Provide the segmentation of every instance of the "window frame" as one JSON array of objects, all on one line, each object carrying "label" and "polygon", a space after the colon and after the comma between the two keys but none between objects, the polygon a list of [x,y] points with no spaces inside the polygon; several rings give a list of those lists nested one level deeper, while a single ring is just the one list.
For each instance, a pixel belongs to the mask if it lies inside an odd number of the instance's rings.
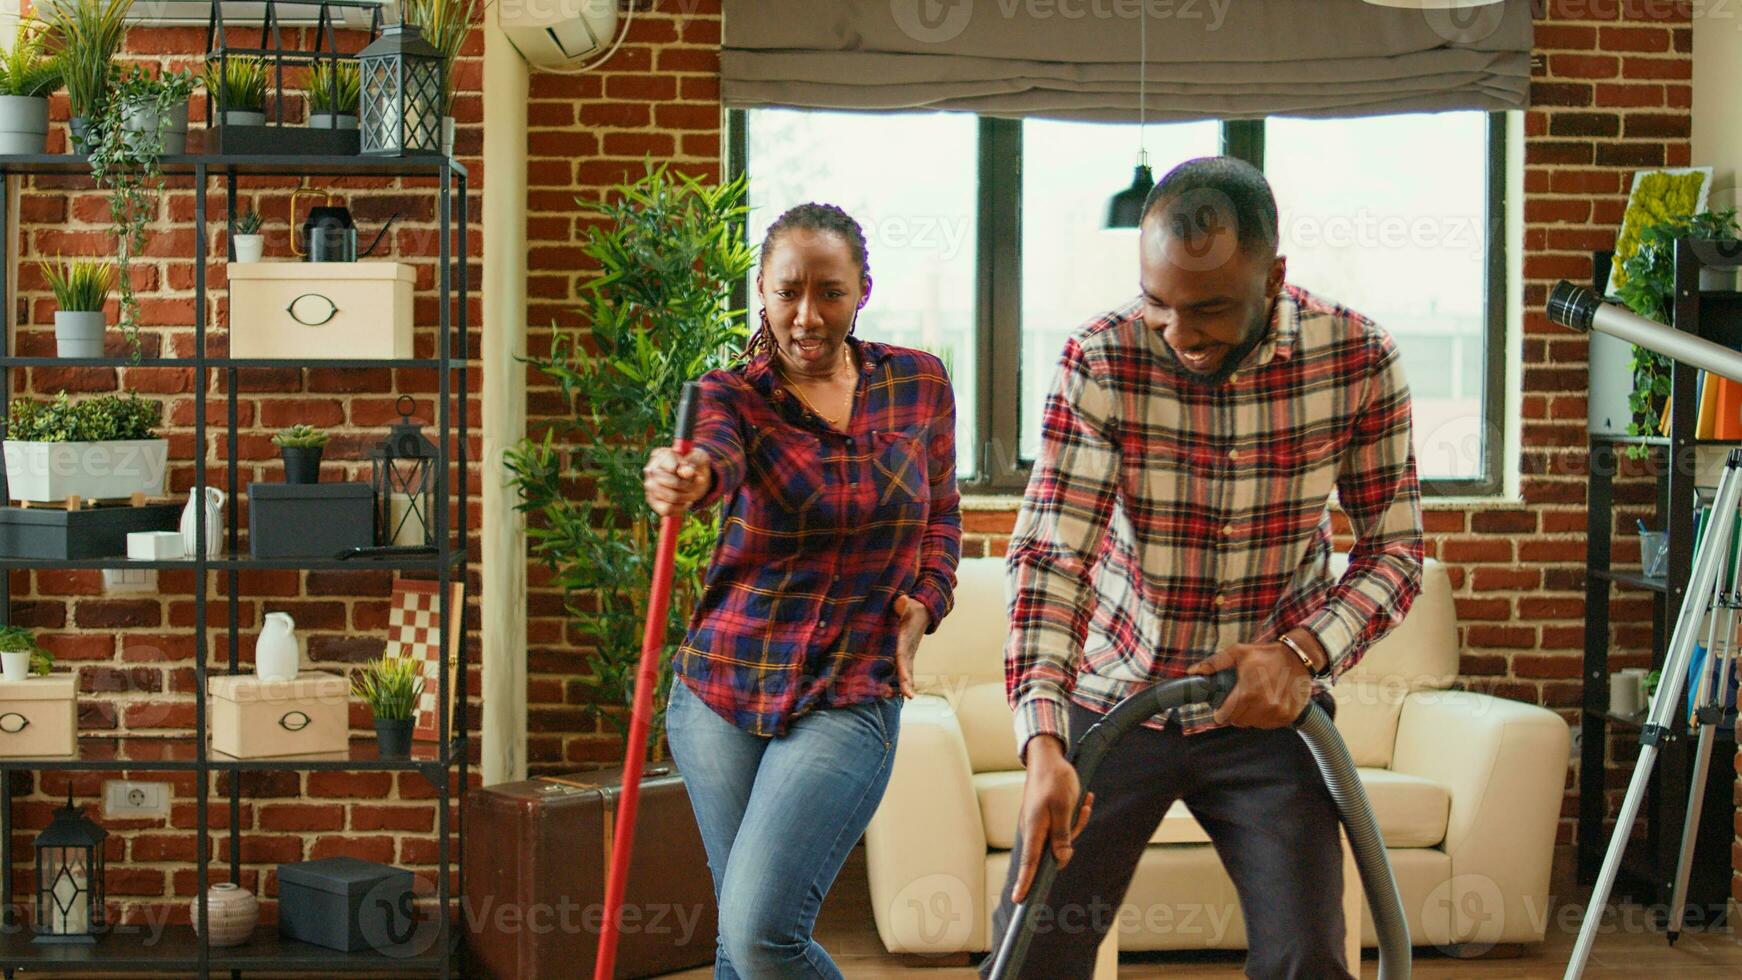
[{"label": "window frame", "polygon": [[[992,495],[1023,494],[1032,466],[1020,457],[1020,399],[995,397],[995,379],[1021,376],[1021,295],[1022,145],[1021,120],[979,117],[975,317],[976,383],[972,401],[978,424],[979,446],[957,448],[973,454],[976,477],[959,483],[963,492]],[[1506,113],[1490,111],[1488,122],[1485,222],[1487,251],[1484,279],[1484,477],[1467,479],[1437,478],[1421,480],[1421,496],[1485,497],[1502,495],[1508,446],[1504,420],[1507,336]],[[1264,169],[1265,120],[1223,120],[1221,151]],[[747,110],[733,109],[727,112],[726,171],[733,180],[749,172]],[[732,300],[738,309],[749,308],[747,283],[735,285]],[[958,388],[958,409],[968,400]]]}]

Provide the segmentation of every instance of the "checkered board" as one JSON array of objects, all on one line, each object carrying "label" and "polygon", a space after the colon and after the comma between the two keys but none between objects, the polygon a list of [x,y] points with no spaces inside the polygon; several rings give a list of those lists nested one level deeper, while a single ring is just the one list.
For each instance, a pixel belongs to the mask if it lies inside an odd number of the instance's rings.
[{"label": "checkered board", "polygon": [[[418,740],[439,741],[440,646],[442,637],[438,583],[431,580],[400,579],[394,582],[385,657],[408,657],[419,662],[424,679],[424,687],[415,709],[413,737]],[[453,582],[449,621],[456,624],[463,621],[463,583]],[[449,686],[449,716],[452,721],[456,684],[450,675]],[[449,651],[449,665],[458,663],[460,659],[457,649]],[[454,630],[453,635],[463,640],[463,630]]]}]

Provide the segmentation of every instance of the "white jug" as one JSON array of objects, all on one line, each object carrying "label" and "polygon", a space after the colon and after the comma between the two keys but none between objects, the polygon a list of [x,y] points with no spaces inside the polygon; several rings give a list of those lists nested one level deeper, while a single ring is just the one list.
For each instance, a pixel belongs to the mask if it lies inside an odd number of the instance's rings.
[{"label": "white jug", "polygon": [[267,613],[255,647],[255,661],[257,677],[264,681],[287,681],[295,679],[299,670],[299,652],[294,621],[288,613],[282,612]]},{"label": "white jug", "polygon": [[184,552],[190,559],[198,553],[196,537],[199,515],[203,509],[205,519],[206,557],[215,557],[221,554],[224,542],[222,512],[227,496],[224,491],[216,487],[207,486],[204,507],[198,507],[198,498],[191,493],[182,514],[179,528],[184,544]]}]

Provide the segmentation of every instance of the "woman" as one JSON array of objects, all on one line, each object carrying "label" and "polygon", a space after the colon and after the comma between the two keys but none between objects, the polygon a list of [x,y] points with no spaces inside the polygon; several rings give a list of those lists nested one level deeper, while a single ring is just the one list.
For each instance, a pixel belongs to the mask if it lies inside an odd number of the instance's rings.
[{"label": "woman", "polygon": [[841,977],[841,972],[810,934],[824,896],[881,799],[894,757],[902,698],[914,695],[913,653],[951,606],[961,536],[954,461],[954,401],[942,362],[928,353],[855,339],[856,316],[872,292],[865,240],[857,223],[833,205],[805,204],[781,214],[764,239],[757,279],[762,322],[738,364],[703,376],[694,451],[655,450],[644,471],[646,500],[660,515],[724,500],[722,533],[686,638],[677,655],[666,729],[703,837],[721,914],[715,978]]}]

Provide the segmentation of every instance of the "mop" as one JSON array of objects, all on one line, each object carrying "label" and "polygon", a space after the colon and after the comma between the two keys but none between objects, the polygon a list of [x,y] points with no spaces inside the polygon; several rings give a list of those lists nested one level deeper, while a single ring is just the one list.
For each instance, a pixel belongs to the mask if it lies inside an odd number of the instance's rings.
[{"label": "mop", "polygon": [[[654,691],[658,683],[660,658],[664,646],[677,542],[686,514],[681,510],[662,518],[651,582],[642,651],[636,678],[611,858],[607,873],[604,913],[594,972],[594,980],[612,980],[619,936],[620,916],[633,847],[635,824]],[[676,413],[676,425],[671,449],[681,456],[689,453],[698,406],[698,386],[693,382],[684,384]]]},{"label": "mop", "polygon": [[[1324,710],[1311,701],[1293,725],[1311,751],[1346,829],[1375,924],[1379,945],[1379,977],[1383,980],[1407,980],[1410,974],[1411,943],[1401,901],[1382,838],[1350,754]],[[1082,787],[1072,813],[1080,813],[1084,796],[1105,754],[1122,738],[1155,715],[1172,711],[1183,705],[1205,702],[1218,707],[1234,687],[1236,676],[1230,669],[1212,676],[1195,676],[1159,683],[1126,697],[1085,733],[1068,755]],[[990,971],[991,980],[1018,980],[1036,925],[1031,910],[1045,901],[1059,869],[1049,847],[1044,848],[1027,898],[1015,907]]]}]

